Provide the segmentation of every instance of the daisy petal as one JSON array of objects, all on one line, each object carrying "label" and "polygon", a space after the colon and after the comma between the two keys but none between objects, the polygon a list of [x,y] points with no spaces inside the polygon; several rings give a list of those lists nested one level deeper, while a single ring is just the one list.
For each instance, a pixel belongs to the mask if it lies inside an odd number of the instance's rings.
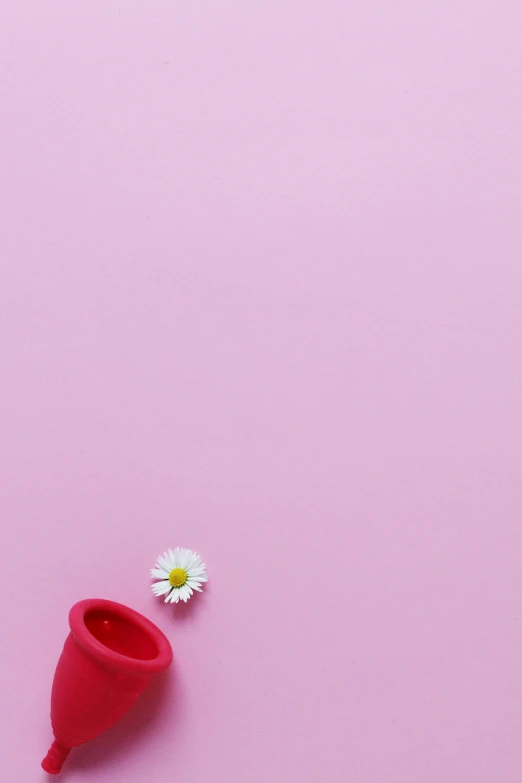
[{"label": "daisy petal", "polygon": [[187,570],[191,570],[199,566],[201,563],[199,556],[195,553],[191,553],[191,554],[188,559],[187,564]]},{"label": "daisy petal", "polygon": [[192,592],[191,588],[187,585],[186,584],[182,587],[181,587],[179,592],[180,594],[180,599],[184,601],[186,603],[190,597],[191,596]]},{"label": "daisy petal", "polygon": [[194,572],[204,572],[206,569],[205,564],[201,563],[191,566],[190,570]]},{"label": "daisy petal", "polygon": [[164,553],[164,554],[158,557],[157,566],[169,572],[172,570],[171,559],[168,553]]},{"label": "daisy petal", "polygon": [[162,595],[166,593],[171,589],[171,584],[167,581],[163,581],[165,582],[160,582],[153,584],[151,588],[156,596]]},{"label": "daisy petal", "polygon": [[191,554],[190,550],[188,550],[184,548],[185,549],[181,549],[180,554],[180,565],[183,569],[187,570],[190,559]]},{"label": "daisy petal", "polygon": [[168,579],[169,575],[169,573],[166,569],[160,568],[155,568],[151,569],[151,576],[155,578],[162,579]]}]

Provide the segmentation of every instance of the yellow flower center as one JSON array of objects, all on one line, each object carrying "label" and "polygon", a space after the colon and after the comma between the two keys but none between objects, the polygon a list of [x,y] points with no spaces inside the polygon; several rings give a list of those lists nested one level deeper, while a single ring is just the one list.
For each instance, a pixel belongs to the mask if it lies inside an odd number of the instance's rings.
[{"label": "yellow flower center", "polygon": [[169,581],[172,587],[179,588],[183,586],[186,582],[188,578],[188,575],[185,569],[177,567],[172,570],[169,575]]}]

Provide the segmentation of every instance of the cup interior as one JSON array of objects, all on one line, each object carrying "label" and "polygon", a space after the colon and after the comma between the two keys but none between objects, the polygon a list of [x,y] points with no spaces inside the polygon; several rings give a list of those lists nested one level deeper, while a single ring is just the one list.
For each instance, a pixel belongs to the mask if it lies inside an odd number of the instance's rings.
[{"label": "cup interior", "polygon": [[84,619],[85,625],[90,634],[99,642],[109,649],[117,653],[136,660],[148,661],[157,658],[158,651],[154,641],[144,630],[129,619],[107,609],[96,609],[86,612]]}]

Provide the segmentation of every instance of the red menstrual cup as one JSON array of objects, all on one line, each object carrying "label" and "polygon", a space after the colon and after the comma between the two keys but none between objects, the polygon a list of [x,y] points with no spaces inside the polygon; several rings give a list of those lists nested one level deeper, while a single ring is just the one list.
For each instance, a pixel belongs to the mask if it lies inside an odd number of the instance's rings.
[{"label": "red menstrual cup", "polygon": [[154,624],[137,612],[123,605],[103,599],[88,599],[74,605],[68,615],[71,632],[67,638],[55,672],[51,698],[51,719],[55,740],[42,763],[43,770],[52,774],[59,773],[71,749],[94,738],[119,720],[127,711],[147,686],[154,675],[166,670],[172,662],[172,649],[167,638]]}]

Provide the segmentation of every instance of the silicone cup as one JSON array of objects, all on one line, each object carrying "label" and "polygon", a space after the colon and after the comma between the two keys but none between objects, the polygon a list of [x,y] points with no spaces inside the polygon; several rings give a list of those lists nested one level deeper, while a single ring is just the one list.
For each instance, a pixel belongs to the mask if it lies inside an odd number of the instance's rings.
[{"label": "silicone cup", "polygon": [[58,774],[71,749],[94,738],[118,721],[127,711],[147,686],[154,675],[166,670],[171,664],[173,656],[171,645],[163,633],[149,620],[137,612],[121,604],[102,599],[86,599],[74,605],[69,614],[70,633],[67,638],[55,672],[51,698],[51,721],[55,740],[42,763],[43,770],[51,774]]}]

